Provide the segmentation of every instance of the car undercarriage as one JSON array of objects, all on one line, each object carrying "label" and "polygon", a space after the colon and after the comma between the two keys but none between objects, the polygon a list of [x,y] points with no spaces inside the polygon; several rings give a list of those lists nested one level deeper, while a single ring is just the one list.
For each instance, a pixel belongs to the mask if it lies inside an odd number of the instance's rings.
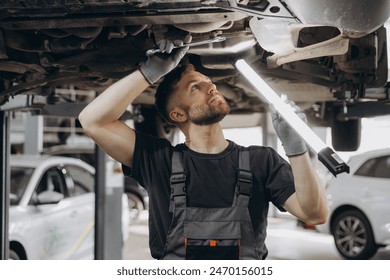
[{"label": "car undercarriage", "polygon": [[[277,92],[285,94],[305,111],[311,125],[332,127],[333,146],[336,150],[349,151],[358,149],[360,139],[360,118],[389,114],[388,69],[386,37],[388,32],[384,26],[390,15],[390,3],[386,0],[377,1],[373,6],[369,1],[303,0],[213,1],[189,0],[185,1],[81,0],[52,0],[48,1],[30,0],[20,1],[12,0],[0,4],[0,106],[7,105],[18,95],[29,96],[26,106],[38,111],[50,104],[88,102],[94,95],[81,95],[71,101],[61,92],[70,87],[80,90],[100,92],[117,80],[137,69],[146,58],[146,51],[154,47],[159,40],[183,38],[187,34],[191,34],[194,42],[221,36],[225,36],[226,41],[193,47],[184,60],[195,65],[197,69],[210,77],[231,105],[231,114],[247,114],[257,112],[265,112],[269,109],[257,96],[252,88],[234,67],[234,60],[244,57]],[[155,90],[157,85],[153,85],[136,99],[131,117],[135,120],[139,128],[150,129],[146,117],[155,122],[153,107]],[[156,125],[164,128],[161,119]]]}]

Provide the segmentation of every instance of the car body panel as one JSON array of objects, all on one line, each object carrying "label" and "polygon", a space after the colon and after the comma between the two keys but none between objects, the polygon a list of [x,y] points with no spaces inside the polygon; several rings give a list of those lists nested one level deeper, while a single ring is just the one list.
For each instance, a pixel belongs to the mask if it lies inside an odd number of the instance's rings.
[{"label": "car body panel", "polygon": [[[10,208],[10,241],[17,241],[25,246],[28,259],[93,259],[94,247],[94,206],[89,202],[93,201],[93,194],[88,194],[89,198],[81,198],[79,202],[72,198],[65,199],[56,205],[45,205]],[[15,212],[19,212],[23,218],[18,219]],[[87,239],[87,235],[91,235]],[[80,210],[82,214],[78,213]]]},{"label": "car body panel", "polygon": [[[370,1],[349,1],[329,0],[325,1],[321,0],[284,0],[293,13],[304,23],[321,25],[336,26],[347,31],[349,34],[357,36],[361,33],[368,33],[374,31],[386,21],[389,17],[390,3],[386,0],[375,1],[375,5]],[[368,21],[366,15],[377,15],[369,19]]]}]

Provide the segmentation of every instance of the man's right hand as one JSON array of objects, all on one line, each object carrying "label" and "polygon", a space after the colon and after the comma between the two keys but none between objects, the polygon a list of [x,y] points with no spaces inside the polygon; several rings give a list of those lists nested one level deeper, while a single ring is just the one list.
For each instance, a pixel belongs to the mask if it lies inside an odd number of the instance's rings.
[{"label": "man's right hand", "polygon": [[[167,40],[162,40],[157,43],[160,50],[160,53],[153,54],[149,56],[147,61],[141,65],[140,70],[143,75],[150,84],[154,84],[156,82],[175,68],[188,51],[190,47],[180,47],[184,44],[190,43],[192,39],[192,35],[188,35],[182,40],[177,40],[173,41]],[[176,48],[174,49],[175,46],[180,48]]]}]

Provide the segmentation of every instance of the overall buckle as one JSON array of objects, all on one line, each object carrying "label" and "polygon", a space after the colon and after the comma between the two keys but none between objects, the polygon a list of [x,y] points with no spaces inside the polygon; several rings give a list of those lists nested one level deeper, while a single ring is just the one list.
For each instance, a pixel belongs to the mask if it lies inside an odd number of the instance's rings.
[{"label": "overall buckle", "polygon": [[171,195],[172,197],[185,195],[186,193],[185,183],[186,179],[186,174],[184,173],[173,173],[171,176],[170,180],[171,190]]},{"label": "overall buckle", "polygon": [[238,190],[239,194],[250,196],[252,192],[252,178],[253,176],[251,172],[242,169],[238,169],[237,171],[238,179]]}]

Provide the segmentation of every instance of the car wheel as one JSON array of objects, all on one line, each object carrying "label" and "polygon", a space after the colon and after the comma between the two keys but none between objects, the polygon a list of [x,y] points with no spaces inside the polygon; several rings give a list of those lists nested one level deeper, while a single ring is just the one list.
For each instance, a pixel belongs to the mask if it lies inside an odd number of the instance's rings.
[{"label": "car wheel", "polygon": [[10,249],[9,256],[9,260],[21,260],[21,258],[19,256],[14,250]]},{"label": "car wheel", "polygon": [[375,242],[371,226],[368,220],[361,212],[354,210],[348,210],[338,215],[333,222],[332,232],[337,250],[344,258],[353,260],[354,259],[358,260],[369,259],[376,254],[378,247]]},{"label": "car wheel", "polygon": [[130,219],[130,223],[134,222],[138,217],[140,212],[145,209],[142,202],[140,198],[136,195],[132,193],[126,193],[127,197],[128,197],[129,213]]}]

